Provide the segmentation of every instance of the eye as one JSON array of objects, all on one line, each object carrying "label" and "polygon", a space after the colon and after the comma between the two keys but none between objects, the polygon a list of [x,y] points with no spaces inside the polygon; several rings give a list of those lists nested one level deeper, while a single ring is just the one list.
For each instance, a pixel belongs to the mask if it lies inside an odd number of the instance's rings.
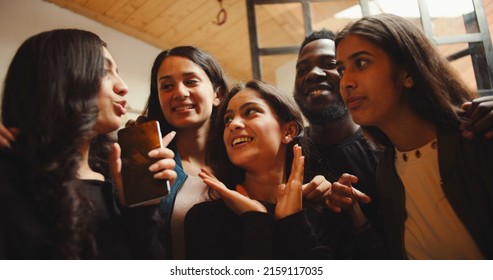
[{"label": "eye", "polygon": [[307,67],[299,67],[301,68],[297,68],[296,75],[298,76],[302,76],[306,74],[308,72]]},{"label": "eye", "polygon": [[355,61],[355,64],[358,69],[365,68],[368,64],[368,60],[360,58]]},{"label": "eye", "polygon": [[232,122],[233,118],[233,117],[229,115],[225,115],[224,120],[224,125],[226,126],[230,124]]},{"label": "eye", "polygon": [[331,70],[336,68],[336,64],[335,60],[330,60],[326,62],[323,67],[325,69]]},{"label": "eye", "polygon": [[162,91],[169,91],[173,88],[172,84],[164,83],[162,84],[160,84],[159,89]]},{"label": "eye", "polygon": [[186,80],[185,83],[187,86],[192,86],[197,84],[198,82],[198,80],[192,79],[188,80]]},{"label": "eye", "polygon": [[343,66],[340,66],[336,67],[336,69],[340,76],[342,77],[345,71],[345,67]]},{"label": "eye", "polygon": [[245,115],[247,116],[251,116],[251,115],[259,112],[259,110],[255,108],[251,107],[249,109],[248,107],[245,111]]}]

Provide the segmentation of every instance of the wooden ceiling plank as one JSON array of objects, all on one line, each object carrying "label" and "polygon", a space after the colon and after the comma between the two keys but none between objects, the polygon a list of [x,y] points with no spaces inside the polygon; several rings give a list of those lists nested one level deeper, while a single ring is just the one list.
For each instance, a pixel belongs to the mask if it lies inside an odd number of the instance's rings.
[{"label": "wooden ceiling plank", "polygon": [[[234,21],[243,20],[245,28],[246,26],[246,21],[244,18],[234,17],[229,17],[224,25],[219,26],[214,23],[216,20],[216,16],[219,11],[218,6],[212,4],[206,12],[199,11],[189,16],[192,18],[202,18],[202,20],[197,20],[194,22],[185,22],[175,29],[183,35],[179,41],[183,44],[196,44],[196,40],[193,38],[210,38],[215,36],[216,34],[229,31],[237,33],[238,31],[231,27]],[[236,2],[236,4],[224,8],[228,13],[237,14],[236,10],[243,8],[245,11],[243,3]],[[210,15],[210,17],[204,16],[206,15]]]},{"label": "wooden ceiling plank", "polygon": [[[193,10],[192,12],[185,17],[176,19],[177,24],[174,25],[174,29],[181,35],[180,37],[190,40],[190,35],[196,31],[202,32],[204,27],[212,27],[214,30],[214,32],[219,32],[222,30],[220,25],[219,27],[212,22],[216,20],[216,15],[219,10],[218,8],[212,5],[204,5],[205,7],[198,9]],[[163,32],[160,37],[166,37],[166,32]],[[176,41],[182,41],[180,39]]]},{"label": "wooden ceiling plank", "polygon": [[134,37],[155,46],[159,48],[167,48],[166,43],[158,40],[123,23],[116,22],[112,19],[101,14],[96,13],[82,6],[75,4],[71,1],[55,0],[47,0],[61,7],[72,11],[78,14],[94,20],[99,22],[104,25],[109,26],[124,33]]},{"label": "wooden ceiling plank", "polygon": [[[201,18],[200,13],[197,14],[198,18],[193,18],[189,15],[195,11],[202,11],[207,10],[216,3],[212,2],[209,0],[194,0],[190,1],[187,1],[185,6],[183,3],[170,6],[170,7],[161,13],[160,18],[161,18],[157,23],[164,22],[164,19],[167,19],[166,24],[166,29],[161,26],[157,27],[162,31],[157,37],[164,38],[169,38],[168,31],[175,36],[180,36],[180,33],[177,33],[180,25],[185,25],[184,21],[193,21],[197,20]],[[151,22],[152,26],[156,26],[156,23],[152,23]],[[179,39],[175,40],[179,42]]]},{"label": "wooden ceiling plank", "polygon": [[157,1],[147,1],[142,5],[136,9],[134,13],[128,18],[123,23],[133,26],[138,29],[143,30],[151,22],[169,8],[177,3],[183,1],[163,0]]},{"label": "wooden ceiling plank", "polygon": [[124,1],[119,1],[117,2],[106,11],[104,15],[115,20],[117,22],[122,22],[129,18],[132,14],[134,14],[136,10],[144,4],[147,0],[128,0]]},{"label": "wooden ceiling plank", "polygon": [[101,15],[105,13],[111,6],[115,4],[119,0],[88,0],[83,6],[87,9],[88,9],[96,13]]},{"label": "wooden ceiling plank", "polygon": [[178,42],[182,40],[183,37],[189,37],[191,32],[199,28],[207,22],[208,18],[203,16],[203,9],[194,9],[187,17],[180,19],[175,17],[172,22],[169,17],[160,16],[152,21],[144,30],[159,39],[168,40],[172,38],[174,42]]}]

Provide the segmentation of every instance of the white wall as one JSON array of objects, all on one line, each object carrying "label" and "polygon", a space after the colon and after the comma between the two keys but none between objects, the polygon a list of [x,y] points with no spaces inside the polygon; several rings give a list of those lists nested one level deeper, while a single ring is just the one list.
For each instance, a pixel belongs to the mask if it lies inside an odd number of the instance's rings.
[{"label": "white wall", "polygon": [[[75,28],[84,29],[96,33],[108,44],[108,48],[117,63],[121,77],[125,80],[129,88],[129,92],[126,96],[128,103],[132,108],[140,111],[144,108],[149,92],[150,71],[155,57],[159,53],[160,49],[89,19],[57,6],[40,0],[0,0],[0,80],[3,90],[3,84],[8,66],[17,49],[25,39],[40,32],[58,28]],[[128,113],[126,118],[135,118],[135,114]]]},{"label": "white wall", "polygon": [[294,83],[296,76],[296,65],[297,59],[294,59],[289,61],[280,67],[276,69],[276,85],[281,89],[288,94],[293,94],[294,90]]}]

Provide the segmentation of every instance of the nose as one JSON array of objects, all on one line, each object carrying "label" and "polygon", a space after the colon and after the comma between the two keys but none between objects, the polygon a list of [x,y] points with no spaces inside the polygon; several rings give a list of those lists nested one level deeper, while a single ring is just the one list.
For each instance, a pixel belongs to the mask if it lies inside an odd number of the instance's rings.
[{"label": "nose", "polygon": [[320,79],[323,79],[326,75],[325,71],[317,66],[314,66],[309,72],[306,77],[306,81],[311,82],[316,81]]},{"label": "nose", "polygon": [[245,128],[244,123],[242,118],[238,116],[235,116],[231,121],[228,126],[231,132],[235,130]]},{"label": "nose", "polygon": [[174,99],[185,99],[189,97],[190,95],[188,88],[182,83],[178,83],[176,87],[175,88],[173,96]]},{"label": "nose", "polygon": [[118,75],[116,76],[116,81],[114,87],[114,92],[121,96],[125,96],[128,92],[128,87],[127,85],[122,78]]},{"label": "nose", "polygon": [[340,90],[341,94],[348,94],[356,87],[356,83],[354,78],[348,70],[345,70],[344,75],[341,77],[340,82]]}]

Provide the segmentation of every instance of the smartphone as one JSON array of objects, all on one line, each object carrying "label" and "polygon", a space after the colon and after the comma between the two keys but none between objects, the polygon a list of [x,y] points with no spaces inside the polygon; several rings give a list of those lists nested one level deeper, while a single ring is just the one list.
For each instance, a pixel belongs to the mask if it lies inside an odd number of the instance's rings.
[{"label": "smartphone", "polygon": [[140,205],[152,200],[164,197],[169,194],[170,186],[167,180],[154,179],[152,172],[148,169],[150,165],[157,161],[157,159],[151,158],[147,155],[149,151],[163,146],[161,133],[158,121],[148,121],[143,123],[138,124],[118,130],[118,142],[121,148],[123,192],[124,200],[125,205],[131,207]]}]

